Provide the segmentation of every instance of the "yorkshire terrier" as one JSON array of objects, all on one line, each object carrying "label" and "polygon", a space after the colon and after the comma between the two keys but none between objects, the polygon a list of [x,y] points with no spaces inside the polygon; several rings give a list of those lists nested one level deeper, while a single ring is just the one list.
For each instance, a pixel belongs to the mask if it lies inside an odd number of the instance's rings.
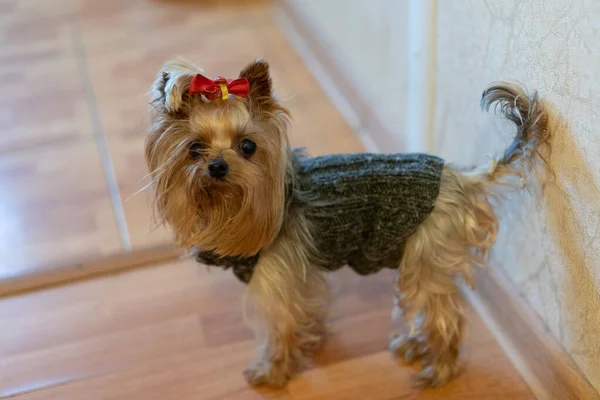
[{"label": "yorkshire terrier", "polygon": [[495,206],[505,187],[523,188],[528,183],[543,146],[547,148],[550,137],[545,102],[517,85],[502,82],[491,85],[482,93],[481,106],[488,111],[491,107],[516,125],[516,134],[507,149],[487,165],[479,167],[453,166],[434,156],[423,154],[353,154],[312,157],[290,147],[287,130],[290,113],[274,96],[268,63],[261,60],[248,64],[234,81],[220,77],[213,80],[202,75],[203,71],[188,62],[179,60],[166,63],[151,88],[150,127],[145,153],[155,194],[156,218],[171,227],[178,245],[189,250],[202,263],[232,269],[236,277],[247,284],[244,315],[260,341],[260,356],[244,373],[249,384],[283,386],[310,352],[323,343],[329,294],[325,273],[346,266],[364,276],[388,267],[397,270],[396,292],[393,315],[402,328],[390,341],[391,352],[409,361],[420,360],[423,367],[415,379],[420,386],[442,386],[459,372],[459,354],[465,331],[464,301],[460,289],[462,281],[473,285],[473,268],[483,265],[499,231]]}]

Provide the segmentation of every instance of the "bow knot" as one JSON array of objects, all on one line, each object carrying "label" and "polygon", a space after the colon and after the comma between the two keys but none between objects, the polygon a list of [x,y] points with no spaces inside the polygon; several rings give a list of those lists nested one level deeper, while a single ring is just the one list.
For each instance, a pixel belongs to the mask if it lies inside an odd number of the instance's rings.
[{"label": "bow knot", "polygon": [[226,100],[230,94],[242,97],[247,97],[249,94],[250,86],[248,80],[245,78],[240,78],[232,80],[219,76],[214,81],[200,74],[197,74],[193,79],[190,85],[189,94],[191,95],[199,93],[208,101],[211,101],[219,97]]}]

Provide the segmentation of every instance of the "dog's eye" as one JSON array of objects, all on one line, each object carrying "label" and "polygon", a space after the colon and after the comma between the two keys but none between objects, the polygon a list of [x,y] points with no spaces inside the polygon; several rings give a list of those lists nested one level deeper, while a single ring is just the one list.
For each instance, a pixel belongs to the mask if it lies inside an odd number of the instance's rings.
[{"label": "dog's eye", "polygon": [[195,141],[189,144],[189,153],[191,158],[193,159],[197,159],[201,156],[201,152],[205,147],[206,146],[202,143],[197,141]]},{"label": "dog's eye", "polygon": [[240,149],[244,155],[249,156],[253,155],[256,151],[257,146],[256,145],[253,141],[246,139],[240,143]]}]

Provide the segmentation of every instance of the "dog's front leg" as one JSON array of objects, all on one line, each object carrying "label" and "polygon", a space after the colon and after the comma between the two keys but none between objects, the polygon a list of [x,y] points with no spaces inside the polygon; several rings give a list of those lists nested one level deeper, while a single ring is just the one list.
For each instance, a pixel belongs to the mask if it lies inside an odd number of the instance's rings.
[{"label": "dog's front leg", "polygon": [[282,237],[269,249],[261,254],[259,262],[256,266],[245,296],[245,318],[255,332],[260,344],[260,356],[245,372],[246,380],[253,385],[283,386],[287,382],[302,363],[303,354],[323,331],[322,327],[323,311],[326,307],[327,291],[326,281],[323,274],[309,264],[298,241]]}]

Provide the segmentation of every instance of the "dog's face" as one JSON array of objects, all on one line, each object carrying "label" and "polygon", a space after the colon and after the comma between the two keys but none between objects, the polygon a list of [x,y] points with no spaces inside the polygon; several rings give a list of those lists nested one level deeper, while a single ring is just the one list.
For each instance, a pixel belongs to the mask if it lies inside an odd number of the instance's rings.
[{"label": "dog's face", "polygon": [[193,78],[200,70],[184,61],[166,63],[153,85],[150,111],[151,129],[146,144],[146,158],[155,189],[155,202],[158,220],[169,225],[173,229],[177,243],[186,248],[195,246],[216,251],[219,255],[252,255],[273,241],[281,228],[284,213],[285,179],[289,149],[286,133],[287,111],[273,98],[268,64],[260,60],[249,65],[239,75],[249,81],[250,89],[248,97],[230,96],[225,100],[219,98],[206,103],[199,94],[190,95],[188,91]]}]

